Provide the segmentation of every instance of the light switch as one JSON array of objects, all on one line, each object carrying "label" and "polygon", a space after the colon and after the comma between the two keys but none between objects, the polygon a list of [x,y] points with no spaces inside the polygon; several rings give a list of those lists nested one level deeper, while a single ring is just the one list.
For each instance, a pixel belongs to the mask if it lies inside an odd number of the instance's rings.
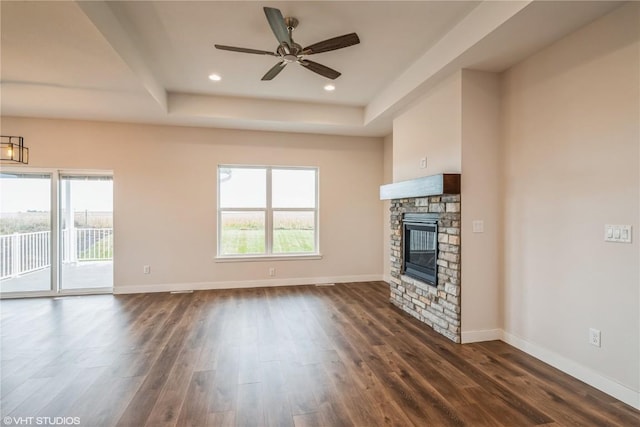
[{"label": "light switch", "polygon": [[631,225],[614,225],[607,224],[605,227],[605,241],[620,243],[631,243]]},{"label": "light switch", "polygon": [[473,233],[483,233],[484,231],[484,224],[483,220],[474,220],[472,223],[472,229]]}]

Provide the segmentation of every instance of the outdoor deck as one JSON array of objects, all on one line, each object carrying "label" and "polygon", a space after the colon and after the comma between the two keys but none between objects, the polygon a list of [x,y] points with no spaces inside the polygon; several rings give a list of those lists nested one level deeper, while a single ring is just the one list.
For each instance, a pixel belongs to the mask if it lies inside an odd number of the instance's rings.
[{"label": "outdoor deck", "polygon": [[[113,284],[113,263],[111,259],[106,261],[88,261],[73,263],[63,264],[62,271],[62,286],[64,290],[68,290],[104,288],[112,288]],[[4,293],[15,292],[44,291],[49,290],[51,270],[49,266],[42,269],[11,278],[0,280],[0,292]]]}]

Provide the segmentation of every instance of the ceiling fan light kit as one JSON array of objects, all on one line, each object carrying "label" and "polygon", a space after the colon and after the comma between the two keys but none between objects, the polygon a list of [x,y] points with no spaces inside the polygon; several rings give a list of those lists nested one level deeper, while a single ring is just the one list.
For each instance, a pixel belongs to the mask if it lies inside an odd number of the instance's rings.
[{"label": "ceiling fan light kit", "polygon": [[304,47],[294,42],[292,36],[293,30],[298,26],[299,22],[294,16],[284,18],[280,10],[275,8],[263,7],[268,22],[279,44],[275,52],[246,48],[215,44],[216,49],[245,53],[274,56],[281,60],[262,76],[262,80],[273,80],[289,63],[296,63],[322,76],[333,80],[339,77],[341,73],[326,66],[305,58],[306,56],[344,48],[360,43],[357,33],[352,33],[332,38]]}]

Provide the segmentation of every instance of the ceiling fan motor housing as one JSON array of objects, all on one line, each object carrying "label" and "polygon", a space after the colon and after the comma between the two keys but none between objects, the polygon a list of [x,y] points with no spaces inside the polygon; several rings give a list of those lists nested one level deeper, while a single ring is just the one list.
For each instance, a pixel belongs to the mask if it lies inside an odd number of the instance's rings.
[{"label": "ceiling fan motor housing", "polygon": [[299,22],[295,17],[285,17],[284,20],[285,24],[290,31],[294,29],[298,26]]}]

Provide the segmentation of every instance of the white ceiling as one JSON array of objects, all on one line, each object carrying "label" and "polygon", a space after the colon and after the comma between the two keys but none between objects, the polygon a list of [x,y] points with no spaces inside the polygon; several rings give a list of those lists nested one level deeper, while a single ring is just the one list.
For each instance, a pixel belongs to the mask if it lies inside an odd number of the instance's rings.
[{"label": "white ceiling", "polygon": [[[1,1],[1,51],[0,88],[2,115],[83,119],[358,135],[385,135],[391,132],[392,116],[448,74],[463,67],[500,72],[548,44],[615,8],[620,2],[574,1],[321,1],[259,2],[249,1],[13,2]],[[274,57],[216,50],[213,43],[273,51],[278,45],[261,9],[265,6],[280,8],[284,16],[294,16],[301,22],[292,36],[303,46],[346,33],[357,32],[362,43],[344,49],[315,55],[309,58],[342,72],[332,93],[321,89],[329,80],[292,63],[272,81],[260,81],[263,74],[277,62]],[[221,82],[210,82],[208,75],[215,72],[222,76]]]}]

